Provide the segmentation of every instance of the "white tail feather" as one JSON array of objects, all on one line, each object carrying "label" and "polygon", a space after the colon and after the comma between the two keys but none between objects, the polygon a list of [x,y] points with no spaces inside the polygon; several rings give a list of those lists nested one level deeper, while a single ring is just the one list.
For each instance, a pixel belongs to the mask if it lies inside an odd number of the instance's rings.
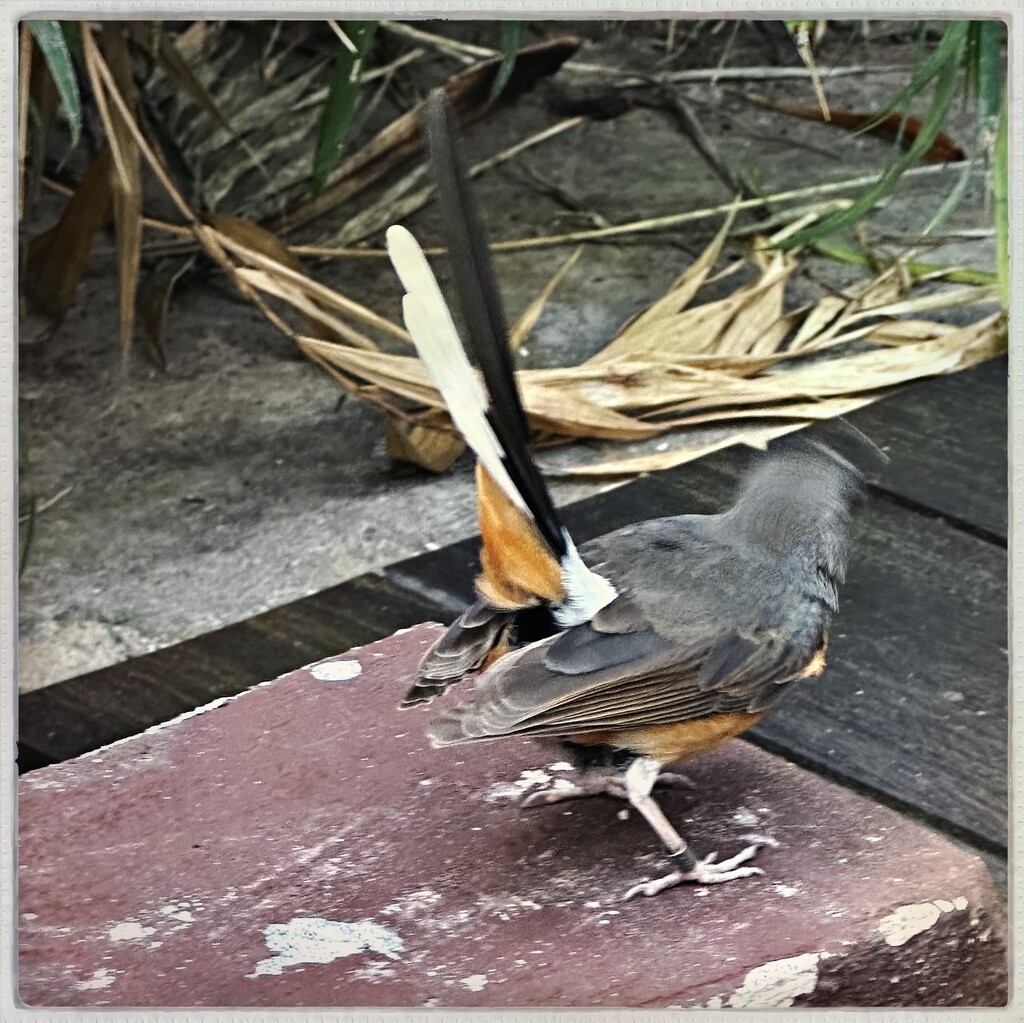
[{"label": "white tail feather", "polygon": [[618,596],[618,592],[608,579],[594,572],[585,565],[567,531],[563,530],[567,550],[560,563],[561,577],[565,593],[562,604],[554,612],[555,621],[565,629],[590,620],[595,614]]},{"label": "white tail feather", "polygon": [[[408,230],[398,225],[389,228],[386,235],[388,254],[406,292],[403,302],[403,318],[420,356],[441,392],[454,423],[486,469],[513,503],[529,515],[524,498],[513,483],[503,463],[503,449],[486,418],[488,403],[486,392],[469,360],[437,281],[419,244]],[[587,621],[617,596],[614,586],[606,579],[587,568],[568,534],[564,532],[567,550],[560,567],[566,598],[554,614],[560,626],[569,627]]]},{"label": "white tail feather", "polygon": [[454,423],[486,469],[513,503],[522,510],[527,511],[523,497],[513,483],[502,462],[502,448],[485,416],[488,405],[486,393],[469,361],[437,281],[416,239],[404,227],[392,226],[386,234],[388,255],[406,291],[403,303],[404,320],[419,354],[442,394]]}]

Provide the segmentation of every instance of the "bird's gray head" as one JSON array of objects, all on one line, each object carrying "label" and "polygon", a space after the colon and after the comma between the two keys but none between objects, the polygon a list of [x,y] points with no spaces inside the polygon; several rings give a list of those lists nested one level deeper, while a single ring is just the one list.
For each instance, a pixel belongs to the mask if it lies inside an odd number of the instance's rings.
[{"label": "bird's gray head", "polygon": [[859,462],[884,460],[884,455],[864,438],[867,447],[863,451],[839,450],[818,440],[801,436],[781,445],[767,456],[745,478],[730,514],[737,531],[749,542],[764,547],[776,556],[800,555],[811,560],[832,579],[842,581],[845,571],[847,533],[851,507],[861,490],[864,478],[861,468],[848,455],[860,455]]}]

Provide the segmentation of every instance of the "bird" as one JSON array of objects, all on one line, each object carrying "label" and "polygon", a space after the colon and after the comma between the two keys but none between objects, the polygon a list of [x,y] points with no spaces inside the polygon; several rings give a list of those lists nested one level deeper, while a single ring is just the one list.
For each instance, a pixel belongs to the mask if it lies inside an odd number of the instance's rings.
[{"label": "bird", "polygon": [[471,696],[433,719],[426,732],[433,747],[524,736],[558,749],[579,770],[579,783],[532,794],[524,807],[597,794],[623,797],[642,815],[663,843],[672,868],[665,875],[630,887],[624,897],[651,896],[683,883],[718,884],[763,873],[750,863],[761,844],[749,845],[727,859],[697,855],[651,796],[658,779],[686,783],[664,768],[709,750],[757,724],[795,684],[823,673],[839,585],[845,580],[850,514],[863,489],[862,452],[885,457],[852,425],[842,434],[852,445],[800,439],[765,457],[743,478],[732,506],[713,514],[682,514],[636,522],[577,546],[564,526],[530,450],[530,428],[517,387],[507,325],[483,227],[457,150],[454,120],[442,89],[426,99],[423,118],[467,344],[465,348],[439,284],[416,238],[401,224],[386,231],[387,252],[404,290],[402,309],[406,328],[476,461],[476,501],[481,535],[480,572],[475,581],[476,598],[425,654],[401,706],[430,704],[468,676],[475,680]]}]

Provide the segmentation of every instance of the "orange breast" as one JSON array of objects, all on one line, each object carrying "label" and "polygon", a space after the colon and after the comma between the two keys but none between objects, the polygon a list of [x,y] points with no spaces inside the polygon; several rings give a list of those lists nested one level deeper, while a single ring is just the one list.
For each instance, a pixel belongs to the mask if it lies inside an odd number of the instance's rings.
[{"label": "orange breast", "polygon": [[727,739],[743,732],[758,722],[766,712],[751,713],[729,712],[680,723],[641,727],[632,729],[595,731],[572,736],[572,741],[584,744],[609,745],[630,749],[666,764],[708,751]]}]

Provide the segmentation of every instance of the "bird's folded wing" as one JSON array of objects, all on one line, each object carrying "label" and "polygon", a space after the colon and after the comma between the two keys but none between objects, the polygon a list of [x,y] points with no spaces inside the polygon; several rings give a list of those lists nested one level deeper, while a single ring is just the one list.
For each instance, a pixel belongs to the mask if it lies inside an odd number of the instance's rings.
[{"label": "bird's folded wing", "polygon": [[648,625],[638,602],[622,595],[588,623],[507,654],[479,676],[473,698],[433,723],[428,733],[435,744],[444,745],[511,734],[562,735],[601,729],[613,730],[642,725],[679,723],[729,711],[759,711],[773,703],[787,681],[797,678],[815,652],[813,629],[781,640],[776,630],[752,628],[741,633],[727,626],[698,647],[669,642]]}]

